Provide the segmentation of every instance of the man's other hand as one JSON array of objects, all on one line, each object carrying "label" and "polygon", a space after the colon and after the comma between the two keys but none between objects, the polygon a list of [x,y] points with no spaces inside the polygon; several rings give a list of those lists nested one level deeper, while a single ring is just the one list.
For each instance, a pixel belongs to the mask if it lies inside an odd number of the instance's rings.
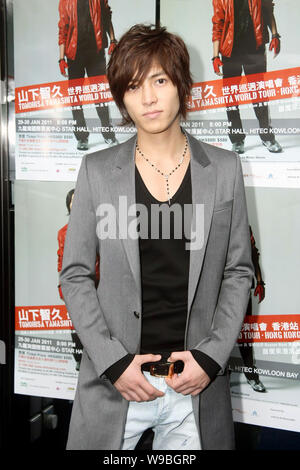
[{"label": "man's other hand", "polygon": [[213,65],[214,71],[217,75],[222,76],[222,71],[221,73],[220,67],[223,67],[223,63],[219,57],[217,56],[218,57],[214,57],[213,61]]},{"label": "man's other hand", "polygon": [[261,280],[260,282],[257,282],[257,284],[256,288],[254,292],[254,296],[258,296],[259,300],[258,303],[262,302],[264,300],[265,296],[265,289],[264,284]]},{"label": "man's other hand", "polygon": [[205,389],[210,382],[210,378],[197,362],[190,351],[181,351],[179,352],[173,352],[169,358],[168,357],[168,362],[175,362],[179,360],[184,361],[184,369],[180,375],[176,374],[175,373],[171,379],[166,378],[165,380],[168,386],[172,388],[178,393],[185,395],[189,395],[195,396]]},{"label": "man's other hand", "polygon": [[66,59],[61,59],[59,62],[60,71],[63,76],[66,77],[67,77],[66,69],[68,68],[68,65],[66,61],[64,60]]},{"label": "man's other hand", "polygon": [[117,44],[117,41],[113,41],[115,42],[111,42],[108,50],[108,55],[111,55]]},{"label": "man's other hand", "polygon": [[274,59],[280,52],[281,45],[280,40],[280,36],[277,34],[272,36],[272,39],[269,46],[269,49],[270,53],[273,49],[274,51]]},{"label": "man's other hand", "polygon": [[161,355],[146,354],[144,355],[136,355],[130,364],[119,378],[114,384],[116,388],[126,400],[131,401],[143,402],[146,401],[152,401],[159,397],[164,396],[164,393],[151,385],[145,377],[141,370],[141,365],[148,362],[155,362],[161,360]]}]

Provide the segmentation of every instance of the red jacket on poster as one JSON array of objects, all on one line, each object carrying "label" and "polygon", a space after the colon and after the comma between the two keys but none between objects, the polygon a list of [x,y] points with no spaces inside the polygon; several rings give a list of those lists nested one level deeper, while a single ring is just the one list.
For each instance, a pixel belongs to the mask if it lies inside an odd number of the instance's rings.
[{"label": "red jacket on poster", "polygon": [[[63,258],[65,239],[67,231],[68,225],[67,223],[66,225],[61,228],[58,232],[57,238],[58,240],[58,244],[59,248],[57,252],[58,258],[58,260],[57,269],[59,273],[62,269]],[[95,268],[96,278],[96,284],[98,283],[100,278],[99,261],[99,256],[97,256]],[[62,292],[61,287],[62,286],[58,285],[59,294],[61,299],[64,300]]]},{"label": "red jacket on poster", "polygon": [[[231,56],[234,40],[234,0],[213,0],[213,6],[214,12],[212,20],[213,24],[213,34],[212,41],[220,40],[220,53],[227,58]],[[267,27],[270,24],[274,6],[273,0],[249,0],[249,8],[251,17],[252,17],[257,48],[269,41],[269,37]]]},{"label": "red jacket on poster", "polygon": [[[77,26],[77,0],[59,0],[59,15],[60,19],[58,24],[59,30],[59,45],[64,44],[65,46],[65,54],[67,58],[74,60],[76,55],[78,31]],[[89,0],[89,2],[91,17],[94,29],[98,53],[103,48],[107,47],[108,43],[105,31],[103,31],[103,26],[111,16],[111,10],[108,4],[108,0]]]}]

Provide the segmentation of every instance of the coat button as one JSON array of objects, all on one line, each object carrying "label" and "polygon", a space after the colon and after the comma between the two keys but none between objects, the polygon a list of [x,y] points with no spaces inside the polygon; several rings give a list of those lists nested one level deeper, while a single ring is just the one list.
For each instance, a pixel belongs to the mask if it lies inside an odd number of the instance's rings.
[{"label": "coat button", "polygon": [[136,311],[133,312],[136,318],[139,318],[140,317],[140,313]]}]

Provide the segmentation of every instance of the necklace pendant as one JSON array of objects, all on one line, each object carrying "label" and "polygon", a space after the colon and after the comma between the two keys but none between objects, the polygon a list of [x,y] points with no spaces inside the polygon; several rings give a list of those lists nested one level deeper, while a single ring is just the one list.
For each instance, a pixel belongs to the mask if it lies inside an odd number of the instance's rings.
[{"label": "necklace pendant", "polygon": [[137,141],[136,144],[136,148],[139,154],[153,167],[156,172],[163,176],[166,182],[166,186],[168,197],[168,204],[170,207],[171,202],[169,186],[169,181],[168,183],[169,178],[174,172],[174,171],[178,169],[183,162],[188,146],[187,137],[185,137],[186,141],[184,151],[180,159],[178,164],[170,173],[166,174],[164,173],[158,168],[143,154],[139,148]]}]

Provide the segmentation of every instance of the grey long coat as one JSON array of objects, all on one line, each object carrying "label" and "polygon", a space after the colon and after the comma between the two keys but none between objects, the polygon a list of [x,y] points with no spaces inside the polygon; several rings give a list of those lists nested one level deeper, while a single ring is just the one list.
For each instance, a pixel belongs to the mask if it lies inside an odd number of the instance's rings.
[{"label": "grey long coat", "polygon": [[[142,315],[141,310],[141,281],[138,240],[131,238],[98,238],[99,204],[108,203],[116,208],[117,227],[120,222],[118,213],[119,195],[127,196],[127,207],[135,203],[135,169],[134,154],[136,136],[123,144],[83,157],[78,177],[66,238],[60,282],[68,311],[84,347],[76,394],[73,406],[67,449],[98,449],[115,450],[121,448],[128,407],[128,403],[105,376],[105,370],[128,353],[139,353]],[[192,398],[194,412],[203,449],[230,449],[234,447],[233,425],[228,374],[226,364],[240,330],[248,301],[253,274],[248,223],[242,172],[239,157],[235,154],[198,141],[187,133],[191,155],[192,203],[204,204],[204,239],[202,248],[190,251],[190,262],[188,292],[188,310],[185,340],[185,350],[198,349],[214,359],[222,368],[215,380],[199,395]],[[100,281],[96,291],[94,282],[96,253],[100,254]]]}]

